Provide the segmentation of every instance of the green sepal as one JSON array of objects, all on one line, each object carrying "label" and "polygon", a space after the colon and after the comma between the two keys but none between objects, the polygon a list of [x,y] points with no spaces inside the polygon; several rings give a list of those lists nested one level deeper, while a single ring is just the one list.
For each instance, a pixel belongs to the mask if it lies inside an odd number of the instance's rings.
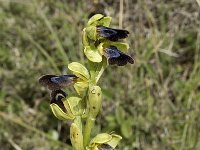
[{"label": "green sepal", "polygon": [[87,25],[91,25],[95,23],[99,20],[103,18],[104,16],[101,14],[95,14],[97,15],[92,16],[89,20],[87,24]]},{"label": "green sepal", "polygon": [[51,106],[50,107],[55,117],[56,117],[61,120],[71,120],[75,118],[75,116],[69,114],[64,112],[57,104],[53,103],[49,105]]},{"label": "green sepal", "polygon": [[69,97],[67,100],[63,101],[65,107],[70,109],[71,113],[75,116],[81,116],[85,110],[84,107],[82,99],[78,97]]},{"label": "green sepal", "polygon": [[83,96],[87,90],[88,88],[88,82],[87,82],[81,81],[83,82],[76,82],[74,85],[74,87],[75,89],[78,94],[78,95]]},{"label": "green sepal", "polygon": [[96,26],[89,26],[87,27],[86,27],[85,31],[88,38],[90,38],[92,40],[96,41],[97,33]]},{"label": "green sepal", "polygon": [[95,150],[99,148],[97,147],[101,147],[102,144],[107,144],[113,148],[113,149],[117,146],[119,142],[122,138],[121,136],[115,134],[101,133],[97,135],[91,140],[89,147],[88,145],[88,149]]},{"label": "green sepal", "polygon": [[90,144],[94,144],[92,143],[98,144],[102,144],[106,143],[112,139],[112,135],[111,135],[107,133],[101,133],[97,135],[91,140]]},{"label": "green sepal", "polygon": [[99,52],[98,49],[93,46],[86,46],[84,50],[84,52],[86,56],[90,61],[95,62],[101,62],[102,60],[102,56]]},{"label": "green sepal", "polygon": [[90,108],[89,112],[89,116],[92,118],[96,118],[96,117],[98,114],[101,107],[102,99],[102,92],[100,87],[98,86],[93,86],[89,87],[89,92],[88,90],[89,94],[88,93],[89,101],[89,110]]},{"label": "green sepal", "polygon": [[70,136],[71,142],[73,146],[74,150],[84,150],[83,145],[83,137],[82,132],[79,128],[75,123],[72,123],[70,129]]},{"label": "green sepal", "polygon": [[119,142],[122,138],[122,137],[116,134],[112,134],[112,139],[109,141],[105,143],[109,145],[113,148],[113,149],[117,146]]},{"label": "green sepal", "polygon": [[98,21],[97,25],[106,26],[104,27],[109,27],[110,25],[110,23],[112,18],[110,17],[104,17],[104,18]]},{"label": "green sepal", "polygon": [[89,73],[85,66],[84,66],[81,64],[77,62],[73,62],[69,64],[68,65],[69,71],[70,69],[73,73],[74,74],[83,80],[88,80],[90,77]]},{"label": "green sepal", "polygon": [[120,42],[111,42],[110,45],[115,46],[121,51],[126,52],[127,52],[129,48],[129,44],[128,43]]},{"label": "green sepal", "polygon": [[89,45],[89,41],[87,35],[86,34],[86,30],[85,32],[86,28],[84,28],[82,32],[82,42],[84,46],[88,46]]},{"label": "green sepal", "polygon": [[67,98],[63,100],[63,103],[67,111],[70,116],[74,116],[74,114],[72,112],[70,104]]}]

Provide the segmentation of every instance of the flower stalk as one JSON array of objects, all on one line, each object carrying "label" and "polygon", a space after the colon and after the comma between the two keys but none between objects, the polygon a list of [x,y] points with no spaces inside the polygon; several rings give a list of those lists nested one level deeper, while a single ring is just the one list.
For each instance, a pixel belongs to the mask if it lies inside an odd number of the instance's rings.
[{"label": "flower stalk", "polygon": [[[88,60],[88,65],[87,67],[77,62],[73,62],[68,65],[69,70],[73,73],[69,75],[45,75],[40,78],[39,81],[40,84],[47,87],[51,92],[51,97],[50,106],[53,113],[58,119],[63,120],[73,120],[70,129],[70,139],[74,150],[107,150],[114,149],[122,138],[121,136],[115,134],[101,133],[97,135],[91,140],[91,132],[94,126],[96,118],[101,110],[102,102],[102,93],[101,89],[97,84],[100,78],[107,66],[112,65],[123,66],[128,63],[133,64],[134,60],[131,56],[126,53],[129,48],[128,44],[121,41],[118,41],[128,37],[129,32],[126,30],[118,29],[114,29],[109,27],[111,21],[111,17],[106,17],[100,14],[97,14],[90,18],[86,26],[83,30],[82,38],[83,42],[84,52],[85,55]],[[70,86],[74,86],[76,92],[76,96],[67,97],[67,95],[62,89]]]}]

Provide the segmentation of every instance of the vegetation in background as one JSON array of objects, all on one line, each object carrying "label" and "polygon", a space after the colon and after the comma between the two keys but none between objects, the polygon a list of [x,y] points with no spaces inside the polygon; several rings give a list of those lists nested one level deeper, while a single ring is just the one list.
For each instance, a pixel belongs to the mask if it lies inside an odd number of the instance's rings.
[{"label": "vegetation in background", "polygon": [[[71,61],[78,61],[83,63],[85,59],[81,51],[77,52],[82,48],[80,32],[85,25],[88,18],[95,13],[102,13],[113,17],[113,22],[117,29],[119,21],[123,20],[122,26],[127,28],[131,33],[129,39],[127,39],[130,44],[130,52],[137,57],[135,66],[127,66],[123,68],[114,67],[106,72],[101,79],[103,90],[103,104],[102,115],[97,118],[99,125],[95,127],[101,132],[114,130],[122,135],[123,139],[119,146],[119,149],[131,150],[134,149],[173,149],[177,150],[184,149],[198,149],[200,145],[199,139],[200,135],[200,108],[200,57],[199,59],[200,51],[200,18],[199,7],[196,2],[191,0],[155,1],[150,0],[130,1],[125,0],[122,7],[120,7],[120,2],[111,0],[95,2],[91,1],[63,1],[45,0],[41,1],[37,0],[33,1],[17,0],[0,0],[0,24],[1,28],[0,33],[0,106],[0,146],[7,150],[16,149],[31,149],[35,150],[46,149],[53,149],[58,150],[64,149],[69,142],[69,124],[66,122],[60,122],[49,112],[49,95],[46,90],[39,85],[36,81],[41,74],[62,74],[67,74],[66,66]],[[68,88],[68,93],[72,90]],[[123,12],[119,8],[123,8]]]}]

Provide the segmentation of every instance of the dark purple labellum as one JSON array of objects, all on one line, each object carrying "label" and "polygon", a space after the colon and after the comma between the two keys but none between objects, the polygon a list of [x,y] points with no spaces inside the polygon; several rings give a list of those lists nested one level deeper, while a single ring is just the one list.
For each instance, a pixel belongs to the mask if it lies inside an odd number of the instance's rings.
[{"label": "dark purple labellum", "polygon": [[59,75],[61,76],[53,75],[46,75],[42,76],[39,80],[39,83],[44,86],[48,86],[46,87],[50,90],[57,90],[63,88],[64,88],[73,84],[77,81],[76,80],[78,77],[74,75]]},{"label": "dark purple labellum", "polygon": [[123,66],[127,64],[128,63],[134,64],[134,59],[130,56],[118,50],[117,47],[113,46],[111,46],[109,47],[104,50],[104,54],[107,59],[109,64],[111,65],[115,65],[115,64],[119,66]]},{"label": "dark purple labellum", "polygon": [[50,104],[54,103],[58,105],[65,113],[66,111],[66,109],[62,101],[62,99],[66,97],[67,95],[64,91],[60,90],[54,90],[52,91],[51,92],[51,97]]},{"label": "dark purple labellum", "polygon": [[111,41],[118,41],[119,39],[123,39],[127,37],[128,37],[129,32],[127,30],[117,29],[110,28],[102,26],[97,26],[97,31],[99,34],[99,36],[103,37]]},{"label": "dark purple labellum", "polygon": [[110,145],[106,144],[103,144],[98,147],[99,149],[100,150],[114,150]]}]

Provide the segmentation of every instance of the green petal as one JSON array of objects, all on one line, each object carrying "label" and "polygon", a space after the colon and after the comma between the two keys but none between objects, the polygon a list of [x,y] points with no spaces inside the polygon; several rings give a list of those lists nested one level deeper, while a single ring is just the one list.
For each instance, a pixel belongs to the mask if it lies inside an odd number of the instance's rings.
[{"label": "green petal", "polygon": [[101,144],[106,143],[112,139],[112,136],[110,134],[106,133],[102,133],[97,135],[91,140],[91,144],[94,143]]},{"label": "green petal", "polygon": [[93,16],[89,19],[88,24],[88,25],[92,25],[93,24],[97,21],[104,17],[102,14],[97,14]]},{"label": "green petal", "polygon": [[69,64],[68,67],[75,75],[84,80],[88,80],[90,77],[89,73],[85,66],[84,66],[81,64],[77,62],[73,62]]},{"label": "green petal", "polygon": [[51,109],[53,113],[57,118],[61,120],[65,120],[74,119],[74,116],[69,115],[66,113],[62,111],[62,110],[57,104],[53,103],[51,104],[50,105]]},{"label": "green petal", "polygon": [[98,50],[101,55],[103,55],[103,51],[104,47],[103,48],[104,43],[100,43],[97,47]]},{"label": "green petal", "polygon": [[95,62],[101,62],[102,60],[102,56],[99,52],[97,48],[88,46],[86,46],[84,50],[84,52],[86,56],[90,61]]},{"label": "green petal", "polygon": [[112,42],[110,45],[116,46],[118,49],[124,52],[127,52],[129,48],[129,44],[121,42]]},{"label": "green petal", "polygon": [[77,93],[82,96],[83,95],[84,95],[88,87],[88,82],[76,82],[74,85],[74,87]]},{"label": "green petal", "polygon": [[88,28],[87,26],[85,30],[87,37],[88,35],[88,38],[92,39],[90,40],[95,40],[96,42],[97,31],[95,26],[88,26]]},{"label": "green petal", "polygon": [[112,134],[112,139],[111,140],[107,142],[105,142],[113,148],[113,149],[117,146],[119,142],[122,138],[121,136],[114,134]]}]

